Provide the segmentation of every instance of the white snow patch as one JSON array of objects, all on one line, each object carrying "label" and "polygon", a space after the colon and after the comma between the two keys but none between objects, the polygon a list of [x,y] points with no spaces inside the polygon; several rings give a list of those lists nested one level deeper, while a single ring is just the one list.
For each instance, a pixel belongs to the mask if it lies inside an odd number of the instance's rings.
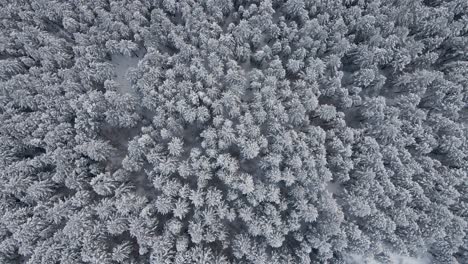
[{"label": "white snow patch", "polygon": [[392,263],[401,264],[427,264],[431,263],[430,258],[426,256],[419,257],[417,258],[399,255],[393,254],[392,253],[391,258]]},{"label": "white snow patch", "polygon": [[340,183],[331,182],[331,181],[327,183],[326,190],[332,194],[337,194],[341,192],[343,188],[342,187]]},{"label": "white snow patch", "polygon": [[130,57],[118,54],[111,55],[111,62],[115,67],[115,71],[116,75],[114,80],[119,84],[118,92],[123,94],[126,93],[135,94],[135,90],[132,89],[131,84],[127,77],[128,70],[131,68],[137,67],[138,63],[143,57],[145,52],[142,48],[135,53],[135,56]]},{"label": "white snow patch", "polygon": [[[393,264],[429,264],[431,263],[431,259],[427,256],[425,255],[417,257],[412,257],[395,254],[390,254],[390,263]],[[359,255],[355,254],[349,254],[348,256],[349,258],[346,263],[351,264],[360,264],[364,263],[369,264],[382,264],[382,263],[372,258]]]},{"label": "white snow patch", "polygon": [[349,264],[381,264],[372,258],[369,258],[361,255],[353,254],[349,254],[348,257],[349,259],[346,260],[346,263]]}]

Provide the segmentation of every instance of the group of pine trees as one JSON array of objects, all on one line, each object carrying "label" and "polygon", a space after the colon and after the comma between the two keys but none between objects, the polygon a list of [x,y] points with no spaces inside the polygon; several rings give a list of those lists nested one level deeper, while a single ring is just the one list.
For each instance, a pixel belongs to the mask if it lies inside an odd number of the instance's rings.
[{"label": "group of pine trees", "polygon": [[[56,264],[169,263],[243,264],[290,263],[353,263],[357,259],[392,264],[395,255],[418,258],[441,264],[468,263],[468,47],[468,1],[462,0],[23,0],[0,0],[0,263]],[[124,93],[111,56],[139,57],[139,64],[126,73],[132,90]]]}]

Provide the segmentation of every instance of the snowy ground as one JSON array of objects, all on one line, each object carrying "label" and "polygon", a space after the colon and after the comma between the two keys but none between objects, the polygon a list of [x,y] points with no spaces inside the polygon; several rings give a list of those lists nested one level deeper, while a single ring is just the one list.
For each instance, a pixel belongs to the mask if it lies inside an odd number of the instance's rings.
[{"label": "snowy ground", "polygon": [[[390,254],[390,263],[395,264],[427,264],[431,263],[431,259],[427,256],[425,255],[417,257],[418,258],[414,257],[403,256],[396,254]],[[357,255],[349,255],[349,260],[351,264],[365,263],[374,264],[380,264],[382,263],[374,259],[365,258],[365,257]]]},{"label": "snowy ground", "polygon": [[115,81],[119,84],[119,88],[118,92],[122,93],[128,93],[135,94],[135,92],[132,88],[130,82],[127,77],[127,73],[130,68],[137,67],[139,61],[143,58],[145,52],[142,48],[136,52],[135,56],[130,57],[122,55],[112,55],[111,60],[112,64],[115,66],[115,70],[116,74]]},{"label": "snowy ground", "polygon": [[[123,94],[128,93],[136,97],[136,92],[133,88],[127,76],[129,70],[138,66],[139,61],[145,56],[145,49],[141,49],[136,52],[134,56],[130,57],[116,54],[111,56],[111,61],[115,68],[116,77],[113,79],[119,84],[117,92]],[[136,193],[142,196],[151,197],[155,196],[152,188],[152,184],[149,180],[145,172],[143,171],[132,174],[132,181],[136,188]],[[114,131],[113,136],[115,138],[119,138],[117,145],[124,148],[122,152],[123,157],[120,158],[118,162],[120,163],[126,154],[128,145],[128,141],[135,137],[140,132],[142,124],[139,125],[128,131],[128,133],[124,134],[125,130]],[[148,191],[148,189],[152,189],[152,191]]]}]

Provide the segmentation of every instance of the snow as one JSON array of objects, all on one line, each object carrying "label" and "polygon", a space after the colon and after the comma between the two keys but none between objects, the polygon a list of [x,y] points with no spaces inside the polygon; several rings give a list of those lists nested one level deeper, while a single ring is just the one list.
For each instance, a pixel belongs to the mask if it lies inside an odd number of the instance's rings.
[{"label": "snow", "polygon": [[342,191],[342,186],[338,183],[332,182],[328,182],[326,188],[327,191],[333,194],[337,194]]},{"label": "snow", "polygon": [[[131,57],[118,54],[111,55],[111,62],[115,68],[115,76],[114,81],[119,84],[117,92],[121,94],[129,93],[134,96],[137,96],[136,90],[132,86],[127,75],[129,70],[137,67],[140,60],[145,56],[145,49],[140,49]],[[106,135],[114,144],[118,148],[119,152],[113,160],[114,166],[120,167],[123,159],[127,154],[128,142],[136,136],[141,133],[141,129],[144,124],[140,122],[138,125],[132,128],[124,128],[107,131]],[[146,172],[142,171],[132,173],[131,178],[130,178],[136,189],[137,194],[145,197],[154,198],[155,190]],[[149,121],[155,115],[147,111],[142,111],[142,115]]]},{"label": "snow", "polygon": [[137,67],[139,61],[144,57],[145,52],[142,48],[135,53],[135,56],[130,57],[118,54],[111,55],[111,62],[115,67],[115,71],[116,75],[114,80],[119,84],[118,92],[124,94],[122,93],[126,93],[135,94],[135,91],[132,87],[130,82],[127,77],[127,73],[129,69]]},{"label": "snow", "polygon": [[422,256],[417,258],[413,257],[404,256],[395,254],[392,254],[390,259],[393,263],[404,264],[427,264],[431,263],[431,260],[426,256]]},{"label": "snow", "polygon": [[[392,253],[391,255],[390,253],[390,259],[389,259],[391,264],[427,264],[431,263],[431,261],[429,257],[424,255],[424,256],[413,257],[405,256],[397,254]],[[383,264],[382,263],[372,258],[370,258],[355,254],[350,254],[349,253],[348,258],[349,256],[348,263],[352,264],[356,263],[381,264]]]}]

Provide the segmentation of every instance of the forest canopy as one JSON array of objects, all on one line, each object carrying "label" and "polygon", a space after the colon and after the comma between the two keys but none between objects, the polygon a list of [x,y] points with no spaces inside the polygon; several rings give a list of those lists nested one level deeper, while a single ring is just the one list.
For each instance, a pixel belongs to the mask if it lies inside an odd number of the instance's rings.
[{"label": "forest canopy", "polygon": [[328,263],[441,264],[468,263],[468,3],[463,0],[29,0],[0,0],[0,263],[57,264],[170,263],[243,264]]}]

